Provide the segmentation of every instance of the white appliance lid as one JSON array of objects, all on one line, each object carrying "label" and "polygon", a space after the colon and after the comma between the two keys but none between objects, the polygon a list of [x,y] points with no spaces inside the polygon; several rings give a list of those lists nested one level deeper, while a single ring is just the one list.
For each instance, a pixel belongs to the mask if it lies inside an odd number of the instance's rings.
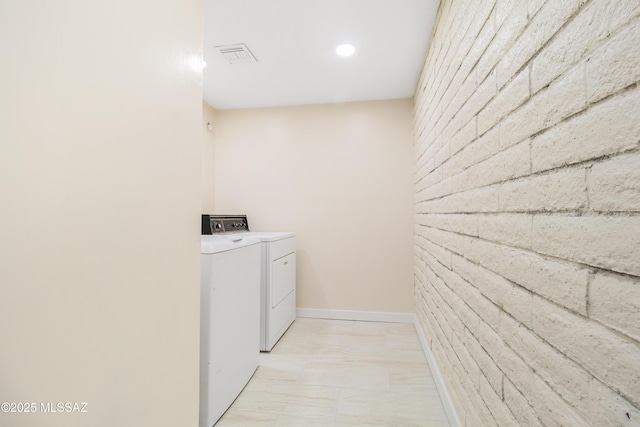
[{"label": "white appliance lid", "polygon": [[259,238],[245,235],[201,235],[201,254],[212,254],[232,250],[261,242]]},{"label": "white appliance lid", "polygon": [[275,241],[287,238],[295,237],[295,232],[269,232],[253,231],[242,233],[242,234],[258,238],[260,241],[265,242]]}]

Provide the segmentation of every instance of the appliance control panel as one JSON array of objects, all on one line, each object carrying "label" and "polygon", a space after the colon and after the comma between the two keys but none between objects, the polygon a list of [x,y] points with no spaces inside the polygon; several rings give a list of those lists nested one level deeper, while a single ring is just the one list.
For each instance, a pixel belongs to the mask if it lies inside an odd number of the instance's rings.
[{"label": "appliance control panel", "polygon": [[206,235],[226,233],[237,232],[249,232],[249,227],[246,215],[202,215],[202,234]]}]

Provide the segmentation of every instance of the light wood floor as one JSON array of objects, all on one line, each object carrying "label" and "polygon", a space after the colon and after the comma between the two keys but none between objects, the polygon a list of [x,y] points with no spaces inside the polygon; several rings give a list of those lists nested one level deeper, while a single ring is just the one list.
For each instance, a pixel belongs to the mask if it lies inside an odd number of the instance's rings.
[{"label": "light wood floor", "polygon": [[450,427],[415,329],[411,324],[328,320],[298,318],[270,353],[261,353],[260,366],[247,386],[215,427],[239,426],[326,427],[394,427],[409,426],[432,427]]}]

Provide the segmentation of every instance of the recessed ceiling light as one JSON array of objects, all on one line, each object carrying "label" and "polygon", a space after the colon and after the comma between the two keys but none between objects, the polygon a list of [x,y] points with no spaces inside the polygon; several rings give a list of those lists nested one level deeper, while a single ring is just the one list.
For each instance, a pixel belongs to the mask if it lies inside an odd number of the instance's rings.
[{"label": "recessed ceiling light", "polygon": [[349,44],[340,44],[336,49],[336,53],[341,56],[349,56],[353,55],[355,51],[355,47],[353,45]]}]

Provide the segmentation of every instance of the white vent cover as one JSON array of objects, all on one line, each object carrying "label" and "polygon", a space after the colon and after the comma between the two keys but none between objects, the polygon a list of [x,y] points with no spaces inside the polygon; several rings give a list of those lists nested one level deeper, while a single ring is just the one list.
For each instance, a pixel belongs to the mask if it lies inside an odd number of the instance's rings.
[{"label": "white vent cover", "polygon": [[235,45],[216,46],[215,48],[219,50],[222,55],[228,60],[230,64],[253,63],[257,62],[257,61],[253,54],[249,50],[245,44],[237,44]]}]

